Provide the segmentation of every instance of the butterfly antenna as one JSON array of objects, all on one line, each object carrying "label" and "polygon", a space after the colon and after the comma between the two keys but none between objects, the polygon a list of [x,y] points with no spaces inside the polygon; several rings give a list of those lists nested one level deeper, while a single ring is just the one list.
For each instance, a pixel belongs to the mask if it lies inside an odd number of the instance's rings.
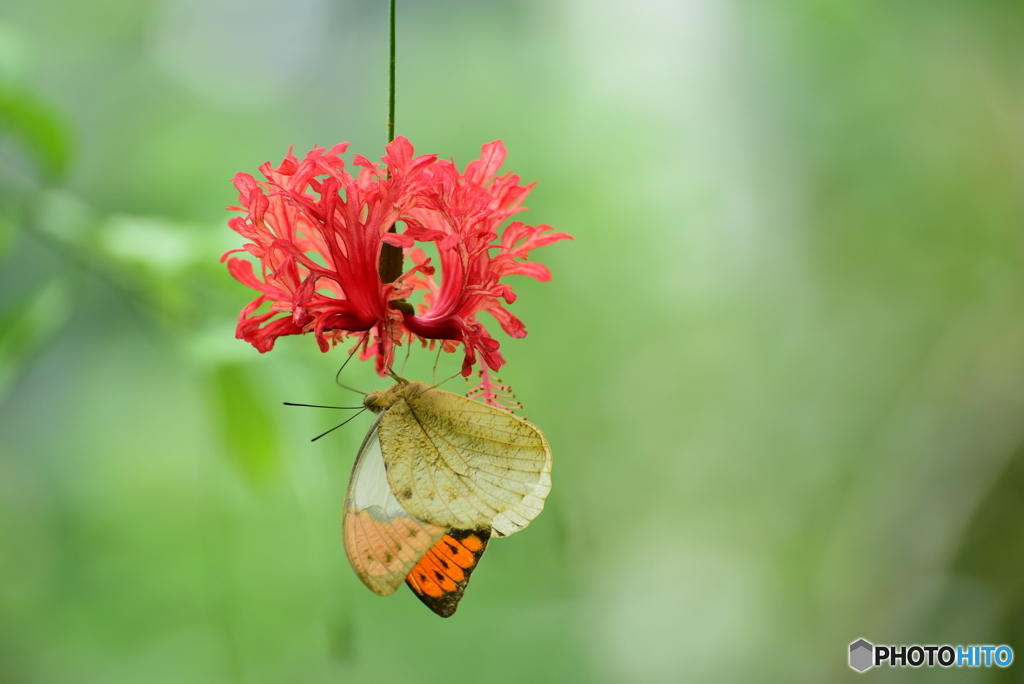
[{"label": "butterfly antenna", "polygon": [[360,415],[365,410],[365,406],[364,408],[349,418],[344,421],[340,424],[313,438],[310,442],[314,442],[337,429],[345,425],[352,420]]},{"label": "butterfly antenna", "polygon": [[308,404],[287,402],[283,402],[284,405],[289,406],[309,407],[318,408],[336,409],[347,410],[353,410],[357,409],[366,408],[361,406],[353,407],[339,407],[335,406],[313,405]]}]

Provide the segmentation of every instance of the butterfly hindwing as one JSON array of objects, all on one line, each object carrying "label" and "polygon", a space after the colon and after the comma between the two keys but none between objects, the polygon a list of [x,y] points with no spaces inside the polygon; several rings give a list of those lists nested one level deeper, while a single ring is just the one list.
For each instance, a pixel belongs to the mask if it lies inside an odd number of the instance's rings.
[{"label": "butterfly hindwing", "polygon": [[388,482],[378,434],[379,417],[370,429],[356,458],[347,493],[343,515],[343,536],[346,553],[353,568],[365,585],[378,594],[385,595],[394,592],[415,566],[445,535],[446,527],[428,523],[409,514],[397,501]]},{"label": "butterfly hindwing", "polygon": [[466,530],[452,529],[426,553],[408,575],[406,583],[421,601],[441,617],[450,617],[455,611],[469,581],[471,575],[483,554],[490,536],[489,530]]}]

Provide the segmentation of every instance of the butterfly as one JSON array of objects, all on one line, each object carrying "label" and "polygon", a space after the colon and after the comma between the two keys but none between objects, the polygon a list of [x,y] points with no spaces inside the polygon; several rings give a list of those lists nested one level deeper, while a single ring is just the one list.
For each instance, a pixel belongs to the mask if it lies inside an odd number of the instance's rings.
[{"label": "butterfly", "polygon": [[404,581],[423,603],[443,618],[453,614],[490,538],[506,536],[526,527],[541,511],[551,487],[551,450],[543,433],[534,425],[506,410],[394,375],[396,385],[365,395],[364,406],[377,414],[357,454],[345,500],[342,526],[346,554],[354,570],[366,586],[379,595],[392,594]]}]

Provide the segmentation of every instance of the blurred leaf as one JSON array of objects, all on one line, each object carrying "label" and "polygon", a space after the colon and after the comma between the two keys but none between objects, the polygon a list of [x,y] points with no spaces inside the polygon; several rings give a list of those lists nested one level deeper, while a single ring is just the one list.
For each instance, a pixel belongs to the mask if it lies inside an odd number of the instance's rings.
[{"label": "blurred leaf", "polygon": [[211,404],[215,407],[223,442],[230,458],[244,478],[252,484],[266,482],[278,467],[277,436],[273,422],[261,403],[246,371],[242,366],[225,364],[218,367],[213,373],[210,391]]},{"label": "blurred leaf", "polygon": [[[31,220],[27,227],[41,237],[60,254],[130,298],[145,313],[172,327],[187,328],[201,316],[215,309],[209,292],[224,283],[235,286],[215,257],[231,246],[222,244],[223,234],[230,234],[219,226],[152,215],[135,215],[116,213],[103,216],[79,195],[62,189],[49,189],[36,194],[30,207]],[[211,279],[200,274],[215,274]],[[0,231],[0,248],[4,236]]]},{"label": "blurred leaf", "polygon": [[42,173],[52,180],[60,177],[66,169],[69,156],[69,141],[62,122],[52,109],[28,93],[16,91],[0,91],[0,135],[9,135],[20,141],[37,165]]},{"label": "blurred leaf", "polygon": [[100,247],[106,255],[117,261],[138,265],[165,276],[174,276],[193,264],[210,258],[214,251],[203,242],[204,235],[209,232],[206,226],[185,223],[159,216],[141,216],[117,214],[107,217],[100,229]]},{"label": "blurred leaf", "polygon": [[[178,220],[164,216],[146,215],[112,214],[101,221],[96,232],[95,255],[131,281],[133,287],[146,297],[160,313],[165,323],[177,326],[187,325],[215,309],[210,290],[224,283],[232,283],[216,258],[227,249],[220,242],[223,233],[229,233],[219,226]],[[202,274],[214,273],[212,280]]]},{"label": "blurred leaf", "polygon": [[98,221],[96,211],[84,200],[76,194],[62,190],[55,189],[41,192],[36,196],[31,209],[35,227],[47,235],[58,240],[65,245],[81,249],[89,247],[94,235]]},{"label": "blurred leaf", "polygon": [[67,319],[70,312],[67,292],[62,283],[54,281],[40,292],[20,300],[0,313],[0,397],[5,394],[32,355],[38,352],[42,344],[53,336]]}]

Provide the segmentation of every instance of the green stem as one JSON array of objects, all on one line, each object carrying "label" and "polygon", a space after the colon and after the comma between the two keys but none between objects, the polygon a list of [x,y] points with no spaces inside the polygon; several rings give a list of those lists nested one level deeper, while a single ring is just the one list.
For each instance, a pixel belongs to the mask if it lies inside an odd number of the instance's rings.
[{"label": "green stem", "polygon": [[[389,98],[387,130],[389,143],[394,140],[395,81],[396,46],[395,13],[395,0],[390,0],[390,10],[389,14],[390,32]],[[384,243],[381,248],[378,266],[378,273],[382,282],[387,283],[393,282],[402,274],[403,266],[403,252],[401,248]],[[393,225],[389,228],[389,232],[397,232],[397,226]]]},{"label": "green stem", "polygon": [[387,130],[389,143],[394,140],[395,85],[396,45],[395,0],[390,0],[389,20],[390,24],[390,54],[389,77],[389,94]]}]

